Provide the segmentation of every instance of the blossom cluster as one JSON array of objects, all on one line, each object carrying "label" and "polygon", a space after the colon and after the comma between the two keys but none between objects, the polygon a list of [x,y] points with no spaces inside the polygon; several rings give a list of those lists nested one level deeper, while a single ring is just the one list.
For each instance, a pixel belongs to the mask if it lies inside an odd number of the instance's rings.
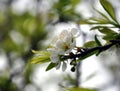
[{"label": "blossom cluster", "polygon": [[52,63],[56,63],[57,64],[56,69],[59,69],[62,64],[62,70],[65,71],[67,67],[67,64],[66,63],[68,59],[63,59],[62,57],[66,55],[70,55],[72,51],[76,46],[76,39],[79,35],[80,34],[78,30],[79,29],[73,28],[72,29],[64,30],[61,32],[59,36],[58,35],[50,46],[50,48],[47,48],[47,51],[50,52],[51,56],[50,54],[50,59]]}]

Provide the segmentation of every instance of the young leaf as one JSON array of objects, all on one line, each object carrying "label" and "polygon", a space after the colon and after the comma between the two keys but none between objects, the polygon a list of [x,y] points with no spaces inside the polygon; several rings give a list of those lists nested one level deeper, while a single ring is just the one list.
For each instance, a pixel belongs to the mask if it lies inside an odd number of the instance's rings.
[{"label": "young leaf", "polygon": [[104,34],[108,35],[112,34],[110,35],[114,34],[118,34],[116,32],[111,29],[110,29],[106,27],[105,27],[101,29],[97,29],[100,30],[98,31]]},{"label": "young leaf", "polygon": [[103,7],[113,20],[117,23],[116,14],[115,16],[115,11],[111,3],[107,0],[100,0],[100,2]]},{"label": "young leaf", "polygon": [[58,64],[54,63],[51,62],[46,69],[46,71],[48,71],[55,67],[55,66]]},{"label": "young leaf", "polygon": [[103,18],[91,18],[87,20],[82,20],[78,23],[83,24],[90,24],[88,25],[97,24],[111,24],[111,22]]},{"label": "young leaf", "polygon": [[46,51],[40,51],[32,50],[33,53],[41,55],[50,55],[50,52]]},{"label": "young leaf", "polygon": [[84,47],[88,48],[92,48],[97,46],[97,45],[95,41],[89,41],[85,43],[84,46]]},{"label": "young leaf", "polygon": [[107,17],[108,16],[98,10],[96,9],[95,9],[102,17],[109,21],[111,20]]},{"label": "young leaf", "polygon": [[51,61],[50,60],[50,53],[46,51],[38,51],[32,50],[33,53],[37,54],[39,54],[31,59],[31,63],[35,64],[38,63],[43,63]]},{"label": "young leaf", "polygon": [[44,56],[36,56],[31,59],[31,63],[33,64],[42,63],[49,62],[50,60],[50,56],[48,55]]},{"label": "young leaf", "polygon": [[78,22],[81,24],[88,24],[92,25],[93,24],[97,24],[92,22],[91,22],[88,20],[82,20]]},{"label": "young leaf", "polygon": [[102,45],[98,39],[96,34],[95,36],[95,41],[98,46],[102,46]]},{"label": "young leaf", "polygon": [[112,22],[108,20],[103,18],[90,18],[89,20],[94,23],[101,24],[110,24]]},{"label": "young leaf", "polygon": [[120,35],[116,33],[117,34],[109,34],[103,37],[104,40],[108,41],[118,39],[120,39]]},{"label": "young leaf", "polygon": [[101,28],[105,28],[107,26],[95,26],[89,29],[91,30],[100,29]]}]

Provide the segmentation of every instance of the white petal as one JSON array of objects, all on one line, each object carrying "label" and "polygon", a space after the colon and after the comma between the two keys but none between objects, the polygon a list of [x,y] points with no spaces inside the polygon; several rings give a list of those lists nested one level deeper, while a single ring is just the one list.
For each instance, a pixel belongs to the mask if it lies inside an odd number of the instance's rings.
[{"label": "white petal", "polygon": [[78,30],[76,28],[72,28],[71,31],[71,32],[73,35],[77,34]]},{"label": "white petal", "polygon": [[78,37],[80,34],[81,33],[77,30],[79,29],[73,28],[72,27],[71,32],[74,37]]},{"label": "white petal", "polygon": [[70,48],[73,49],[76,45],[76,40],[75,40],[70,44]]},{"label": "white petal", "polygon": [[59,40],[56,42],[56,47],[62,49],[63,47],[63,43],[64,45],[63,41]]},{"label": "white petal", "polygon": [[47,48],[47,51],[51,53],[52,53],[56,52],[56,48],[52,47],[54,48]]},{"label": "white petal", "polygon": [[56,38],[55,36],[51,42],[53,44],[55,44],[58,39],[58,36],[56,36]]},{"label": "white petal", "polygon": [[52,54],[50,57],[50,58],[53,63],[57,63],[61,60],[59,60],[59,56],[56,54]]},{"label": "white petal", "polygon": [[59,38],[62,40],[64,40],[65,36],[69,34],[67,30],[64,30],[60,33]]},{"label": "white petal", "polygon": [[59,55],[64,55],[65,54],[65,50],[63,49],[58,49],[57,52]]},{"label": "white petal", "polygon": [[60,61],[56,67],[56,69],[59,69],[61,65],[61,63]]},{"label": "white petal", "polygon": [[72,41],[72,36],[70,34],[66,36],[64,40],[64,42],[69,43],[69,45]]},{"label": "white petal", "polygon": [[67,67],[67,65],[63,60],[62,71],[65,71]]}]

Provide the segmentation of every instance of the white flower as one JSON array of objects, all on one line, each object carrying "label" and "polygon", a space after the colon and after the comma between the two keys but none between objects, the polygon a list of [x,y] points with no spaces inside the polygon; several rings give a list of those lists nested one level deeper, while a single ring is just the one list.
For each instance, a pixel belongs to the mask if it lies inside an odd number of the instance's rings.
[{"label": "white flower", "polygon": [[56,43],[56,47],[58,48],[60,53],[58,53],[61,54],[61,53],[64,54],[68,53],[72,50],[71,46],[71,43],[62,41],[60,40],[59,39]]},{"label": "white flower", "polygon": [[59,69],[61,65],[61,62],[63,62],[62,67],[62,69],[64,72],[67,66],[65,62],[65,60],[61,60],[61,58],[59,57],[66,55],[64,54],[68,54],[75,48],[76,44],[76,39],[75,38],[79,36],[79,33],[77,29],[73,28],[70,30],[71,29],[67,30],[63,30],[57,38],[55,40],[53,45],[52,43],[52,47],[47,49],[47,52],[48,50],[51,54],[50,58],[51,60],[51,62],[59,64],[56,66],[56,69]]},{"label": "white flower", "polygon": [[65,30],[61,32],[60,36],[59,36],[57,41],[56,42],[56,47],[62,50],[60,51],[63,53],[69,53],[76,45],[76,40],[75,39],[78,35],[79,34],[77,29],[74,28],[70,30],[69,31]]},{"label": "white flower", "polygon": [[52,54],[50,57],[51,61],[54,63],[59,63],[60,61],[59,55],[55,54]]},{"label": "white flower", "polygon": [[80,30],[79,32],[76,28],[72,28],[71,31],[72,36],[75,38],[78,38],[76,37],[80,36]]}]

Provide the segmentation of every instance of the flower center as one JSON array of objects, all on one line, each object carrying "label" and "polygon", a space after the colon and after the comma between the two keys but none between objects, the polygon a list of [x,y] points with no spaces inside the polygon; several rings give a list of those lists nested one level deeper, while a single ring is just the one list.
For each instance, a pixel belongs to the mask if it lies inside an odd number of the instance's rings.
[{"label": "flower center", "polygon": [[65,52],[66,51],[70,49],[70,45],[65,43],[64,48]]}]

